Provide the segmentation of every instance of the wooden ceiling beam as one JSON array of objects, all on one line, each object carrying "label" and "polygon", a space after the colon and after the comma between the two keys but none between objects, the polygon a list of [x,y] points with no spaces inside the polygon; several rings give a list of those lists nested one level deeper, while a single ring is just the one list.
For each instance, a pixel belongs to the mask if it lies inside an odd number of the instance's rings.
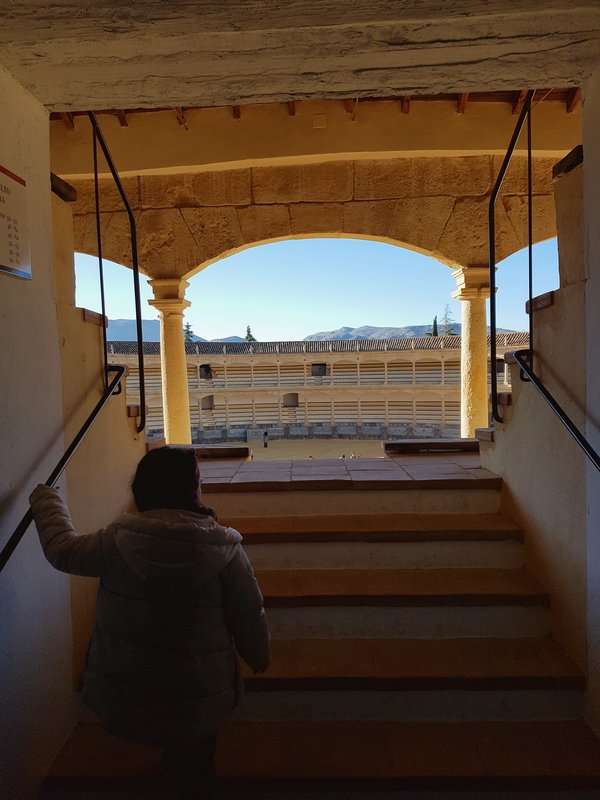
[{"label": "wooden ceiling beam", "polygon": [[188,128],[186,118],[182,107],[176,107],[174,108],[177,120],[179,125],[184,127],[187,132]]},{"label": "wooden ceiling beam", "polygon": [[527,90],[522,90],[515,94],[513,101],[513,105],[512,112],[514,116],[520,113],[523,107],[527,94]]},{"label": "wooden ceiling beam", "polygon": [[60,117],[65,125],[69,130],[75,130],[74,118],[72,113],[68,112],[60,112]]},{"label": "wooden ceiling beam", "polygon": [[462,93],[458,96],[457,103],[457,114],[464,114],[469,97],[469,92],[464,92],[466,93]]},{"label": "wooden ceiling beam", "polygon": [[568,114],[572,113],[581,102],[581,87],[576,87],[568,92],[566,99],[566,106]]}]

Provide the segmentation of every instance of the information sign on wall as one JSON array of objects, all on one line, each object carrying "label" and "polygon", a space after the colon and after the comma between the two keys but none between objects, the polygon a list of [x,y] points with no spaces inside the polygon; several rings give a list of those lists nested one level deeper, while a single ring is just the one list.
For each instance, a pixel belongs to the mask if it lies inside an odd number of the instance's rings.
[{"label": "information sign on wall", "polygon": [[0,271],[23,278],[31,279],[31,268],[28,225],[27,216],[27,198],[26,181],[9,170],[0,165]]}]

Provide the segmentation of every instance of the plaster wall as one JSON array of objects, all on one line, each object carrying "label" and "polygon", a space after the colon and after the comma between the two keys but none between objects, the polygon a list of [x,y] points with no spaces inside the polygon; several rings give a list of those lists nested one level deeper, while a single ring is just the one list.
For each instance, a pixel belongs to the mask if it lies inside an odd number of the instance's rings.
[{"label": "plaster wall", "polygon": [[[588,415],[586,427],[587,438],[595,449],[600,453],[600,415],[598,404],[600,393],[600,316],[598,312],[600,305],[600,67],[585,86],[584,167],[583,195],[585,206],[584,226],[585,272],[587,283],[587,303],[586,314],[587,336],[587,401]],[[600,735],[600,474],[591,464],[586,464],[587,504],[587,582],[588,588],[587,621],[588,645],[589,649],[588,666],[587,719]]]},{"label": "plaster wall", "polygon": [[[0,66],[0,105],[3,113],[0,128],[0,163],[26,180],[33,280],[27,281],[0,274],[0,317],[2,324],[0,355],[2,389],[0,396],[0,544],[4,544],[27,509],[29,493],[37,483],[45,481],[63,452],[62,397],[57,326],[53,292],[51,205],[50,201],[48,123],[46,110]],[[75,723],[75,712],[71,682],[70,586],[68,577],[52,569],[44,559],[34,528],[30,528],[0,577],[0,784],[2,797],[18,800],[33,797],[37,785]]]},{"label": "plaster wall", "polygon": [[[483,465],[501,475],[504,482],[502,502],[505,511],[522,525],[526,533],[525,545],[528,568],[551,592],[554,635],[581,668],[587,668],[587,644],[586,625],[587,603],[585,574],[587,567],[585,457],[533,386],[520,381],[518,368],[512,366],[513,405],[503,409],[505,423],[495,425],[495,443],[481,443]],[[577,167],[555,183],[560,260],[561,288],[555,292],[555,304],[536,312],[534,323],[535,370],[580,430],[585,424],[586,369],[585,284],[581,267],[583,220],[581,215],[582,167]],[[573,246],[568,252],[564,246],[566,240]]]},{"label": "plaster wall", "polygon": [[[418,96],[411,99],[409,113],[402,113],[401,100],[360,100],[348,112],[342,100],[313,100],[295,104],[293,116],[284,102],[244,106],[236,120],[230,108],[185,109],[183,124],[178,123],[175,109],[127,114],[127,126],[122,126],[116,116],[98,113],[97,118],[122,176],[209,171],[257,166],[284,166],[291,163],[312,164],[327,161],[431,156],[504,155],[516,121],[511,102],[469,102],[464,114],[457,113],[456,100],[420,101]],[[86,116],[73,117],[73,130],[60,119],[50,122],[52,170],[69,180],[89,178],[93,173],[90,123]],[[535,156],[557,158],[581,142],[581,110],[579,106],[570,114],[562,101],[546,101],[535,106]],[[101,159],[98,169],[108,176],[107,168]],[[524,136],[517,151],[522,155],[526,142]]]},{"label": "plaster wall", "polygon": [[[145,454],[145,436],[136,432],[136,419],[127,417],[125,383],[122,394],[111,397],[78,449],[65,473],[70,509],[76,529],[82,533],[94,531],[103,527],[131,504],[130,484],[138,461]],[[103,354],[102,327],[96,322],[85,321],[83,309],[74,307],[74,277],[72,216],[70,207],[54,196],[52,207],[53,214],[56,305],[63,390],[63,407],[66,445],[71,441],[102,394],[103,388],[102,374]],[[85,656],[93,625],[97,585],[96,579],[71,576],[71,593],[73,644],[73,670],[75,687],[79,688],[83,680]]]}]

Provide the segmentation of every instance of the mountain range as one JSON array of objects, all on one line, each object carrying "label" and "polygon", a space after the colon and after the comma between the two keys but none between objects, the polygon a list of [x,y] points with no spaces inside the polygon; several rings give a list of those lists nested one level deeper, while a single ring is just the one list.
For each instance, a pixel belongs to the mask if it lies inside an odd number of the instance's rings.
[{"label": "mountain range", "polygon": [[[431,324],[396,327],[361,326],[356,328],[342,327],[332,331],[326,331],[314,333],[305,337],[304,341],[351,340],[415,338],[427,336],[431,333]],[[106,338],[110,341],[131,341],[136,339],[136,327],[135,320],[119,319],[109,321]],[[142,320],[142,333],[144,341],[159,341],[159,320]],[[216,342],[243,342],[244,338],[237,336],[209,340]],[[461,323],[452,323],[450,334],[460,335],[461,329]],[[192,341],[199,342],[209,341],[193,334]],[[513,332],[508,329],[498,328],[499,333]],[[439,324],[439,334],[444,335],[443,325]]]}]

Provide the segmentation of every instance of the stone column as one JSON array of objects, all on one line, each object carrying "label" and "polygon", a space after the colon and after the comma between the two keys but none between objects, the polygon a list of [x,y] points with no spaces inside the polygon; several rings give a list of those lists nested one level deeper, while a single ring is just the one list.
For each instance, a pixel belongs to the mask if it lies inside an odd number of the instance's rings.
[{"label": "stone column", "polygon": [[489,269],[485,267],[464,267],[452,273],[459,289],[451,295],[462,301],[461,361],[461,437],[473,437],[476,427],[488,427],[487,334],[485,301],[489,296]]},{"label": "stone column", "polygon": [[183,298],[189,282],[175,278],[150,280],[155,299],[148,303],[158,309],[160,322],[161,365],[163,406],[166,443],[191,444],[191,425],[190,421],[186,355],[183,328],[183,312],[191,303]]}]

